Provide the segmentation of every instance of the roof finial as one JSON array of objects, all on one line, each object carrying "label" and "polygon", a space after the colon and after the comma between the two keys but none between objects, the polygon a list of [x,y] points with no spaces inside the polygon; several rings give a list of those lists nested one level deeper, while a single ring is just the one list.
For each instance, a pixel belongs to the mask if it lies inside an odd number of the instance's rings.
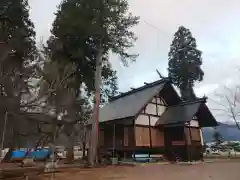
[{"label": "roof finial", "polygon": [[162,76],[162,75],[158,70],[157,68],[156,70],[158,74],[161,79],[164,79],[166,77]]}]

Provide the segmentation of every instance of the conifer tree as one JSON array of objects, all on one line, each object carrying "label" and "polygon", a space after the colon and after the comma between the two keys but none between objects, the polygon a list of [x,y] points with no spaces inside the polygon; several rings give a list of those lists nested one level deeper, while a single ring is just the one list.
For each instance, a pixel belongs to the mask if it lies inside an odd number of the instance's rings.
[{"label": "conifer tree", "polygon": [[192,35],[189,29],[184,28],[182,25],[174,35],[174,38],[171,45],[169,55],[168,53],[169,61],[169,65],[168,69],[169,75],[174,85],[175,85],[180,89],[181,95],[183,100],[192,100],[196,99],[196,96],[193,89],[195,81],[202,81],[203,79],[204,74],[201,68],[202,62],[201,54],[203,54],[197,48],[196,40]]},{"label": "conifer tree", "polygon": [[[133,16],[128,11],[128,4],[127,0],[67,0],[63,0],[58,9],[52,29],[52,35],[48,42],[48,46],[47,49],[50,56],[53,61],[66,61],[74,63],[78,69],[75,74],[76,82],[76,90],[79,90],[80,85],[84,83],[86,86],[89,94],[96,92],[96,102],[95,109],[98,109],[99,95],[99,84],[101,84],[100,80],[102,77],[103,87],[109,87],[107,82],[114,81],[116,82],[116,78],[114,78],[114,72],[109,61],[109,52],[111,51],[120,56],[123,62],[127,64],[128,60],[135,60],[136,56],[135,54],[130,54],[127,50],[133,46],[136,39],[135,34],[129,29],[138,24],[138,17]],[[96,142],[93,142],[95,147],[89,149],[95,149],[91,156],[93,157],[90,164],[93,164],[93,158],[96,158]]]},{"label": "conifer tree", "polygon": [[109,65],[108,59],[109,51],[119,55],[122,59],[124,63],[127,63],[129,59],[134,60],[137,56],[134,54],[130,54],[127,50],[133,46],[136,39],[135,34],[129,29],[138,24],[138,17],[132,16],[128,11],[128,2],[125,0],[113,0],[109,1],[103,0],[63,0],[58,9],[52,29],[52,35],[48,42],[48,51],[51,55],[51,60],[64,61],[70,61],[75,63],[78,68],[78,72],[76,73],[79,83],[85,82],[89,92],[93,92],[95,89],[94,84],[94,80],[96,65],[96,60],[100,44],[103,48],[102,69],[102,75],[103,81],[109,78],[113,72],[111,65]]},{"label": "conifer tree", "polygon": [[[0,60],[0,100],[1,104],[0,109],[0,116],[5,117],[8,121],[8,125],[9,129],[6,130],[9,132],[13,132],[10,136],[6,137],[9,143],[8,146],[10,149],[18,144],[19,132],[23,128],[20,118],[18,116],[22,108],[22,98],[24,94],[28,93],[29,88],[28,79],[32,77],[33,70],[31,67],[31,62],[33,61],[36,50],[35,43],[35,35],[34,26],[29,17],[29,8],[27,0],[0,0],[0,41],[1,45]],[[0,128],[2,128],[3,123],[4,118],[2,118],[0,122]],[[2,133],[2,129],[0,130]]]},{"label": "conifer tree", "polygon": [[36,49],[35,42],[35,36],[34,25],[30,19],[29,16],[29,9],[28,0],[1,0],[0,3],[0,40],[8,44],[11,48],[15,50],[19,57],[19,60],[25,61],[33,55],[34,55]]}]

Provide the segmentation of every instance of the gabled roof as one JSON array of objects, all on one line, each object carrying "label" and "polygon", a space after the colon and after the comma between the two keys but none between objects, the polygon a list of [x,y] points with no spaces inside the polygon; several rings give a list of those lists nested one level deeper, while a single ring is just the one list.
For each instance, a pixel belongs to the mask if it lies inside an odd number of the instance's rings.
[{"label": "gabled roof", "polygon": [[206,103],[206,99],[201,99],[191,102],[185,102],[181,104],[176,106],[168,107],[167,109],[158,120],[156,123],[156,127],[158,125],[180,124],[184,124],[187,122],[191,121],[194,116],[197,116],[201,127],[208,127],[217,126],[217,122],[213,116],[212,115],[205,103]]},{"label": "gabled roof", "polygon": [[156,94],[162,90],[166,82],[169,82],[168,78],[151,83],[147,84],[146,85],[128,92],[122,94],[113,98],[110,102],[100,109],[100,117],[99,122],[103,122],[113,120],[121,119],[129,117],[134,117]]},{"label": "gabled roof", "polygon": [[156,125],[174,124],[180,123],[184,123],[190,121],[191,121],[192,118],[197,112],[201,103],[199,102],[195,103],[189,104],[175,106],[167,108],[166,110],[158,120],[156,123]]}]

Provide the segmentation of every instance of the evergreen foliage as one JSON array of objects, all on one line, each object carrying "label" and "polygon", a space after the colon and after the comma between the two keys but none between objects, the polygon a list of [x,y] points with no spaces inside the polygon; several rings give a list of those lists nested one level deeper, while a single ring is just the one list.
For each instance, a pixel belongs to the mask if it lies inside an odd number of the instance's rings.
[{"label": "evergreen foliage", "polygon": [[[11,148],[20,144],[19,136],[29,131],[22,121],[27,119],[20,116],[26,113],[26,105],[24,98],[29,97],[29,81],[34,74],[35,70],[32,63],[36,54],[35,35],[34,26],[29,17],[29,6],[27,0],[1,0],[0,3],[0,116],[3,117],[8,120],[6,130],[6,143],[3,144]],[[4,118],[2,118],[0,122],[0,131],[3,132]]]},{"label": "evergreen foliage", "polygon": [[169,61],[169,66],[168,68],[169,76],[174,84],[180,89],[181,95],[184,100],[192,100],[196,99],[196,97],[193,89],[195,81],[202,81],[203,79],[204,74],[201,68],[202,63],[202,59],[201,57],[202,53],[197,48],[196,40],[192,35],[189,29],[184,28],[182,25],[174,35],[174,38],[171,45],[169,55],[168,53]]},{"label": "evergreen foliage", "polygon": [[29,17],[29,8],[28,1],[26,0],[1,0],[0,3],[0,40],[8,44],[12,49],[16,51],[19,56],[20,57],[24,59],[29,58],[34,55],[36,49],[35,44],[35,35],[34,26],[32,22]]},{"label": "evergreen foliage", "polygon": [[222,135],[217,131],[215,131],[213,135],[213,137],[216,143],[216,145],[219,145],[224,141]]},{"label": "evergreen foliage", "polygon": [[48,52],[51,56],[51,59],[56,61],[70,61],[76,64],[78,69],[76,74],[79,84],[85,83],[89,92],[95,92],[94,84],[96,64],[96,59],[99,46],[103,47],[104,51],[102,61],[102,74],[103,82],[106,82],[108,78],[112,77],[117,72],[114,72],[110,64],[108,57],[110,51],[119,55],[122,59],[124,63],[127,63],[129,59],[135,60],[136,55],[127,53],[127,50],[133,46],[136,39],[135,34],[129,29],[138,24],[138,17],[135,17],[128,13],[128,4],[126,0],[112,0],[108,1],[104,0],[99,1],[93,0],[64,0],[60,5],[56,14],[56,18],[53,24],[52,35],[48,42]]}]

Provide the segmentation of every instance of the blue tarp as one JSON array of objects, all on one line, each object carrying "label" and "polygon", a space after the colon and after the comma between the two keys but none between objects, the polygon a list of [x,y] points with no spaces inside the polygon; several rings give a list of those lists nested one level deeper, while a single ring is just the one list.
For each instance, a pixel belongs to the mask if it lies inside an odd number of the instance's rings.
[{"label": "blue tarp", "polygon": [[[43,159],[48,158],[46,157],[50,155],[50,150],[46,149],[41,149],[43,150],[32,151],[34,152],[28,152],[27,157],[33,158],[37,160],[39,159]],[[17,159],[21,159],[25,156],[26,152],[27,151],[18,150],[17,151],[13,151],[11,156],[12,158],[12,160]]]}]

